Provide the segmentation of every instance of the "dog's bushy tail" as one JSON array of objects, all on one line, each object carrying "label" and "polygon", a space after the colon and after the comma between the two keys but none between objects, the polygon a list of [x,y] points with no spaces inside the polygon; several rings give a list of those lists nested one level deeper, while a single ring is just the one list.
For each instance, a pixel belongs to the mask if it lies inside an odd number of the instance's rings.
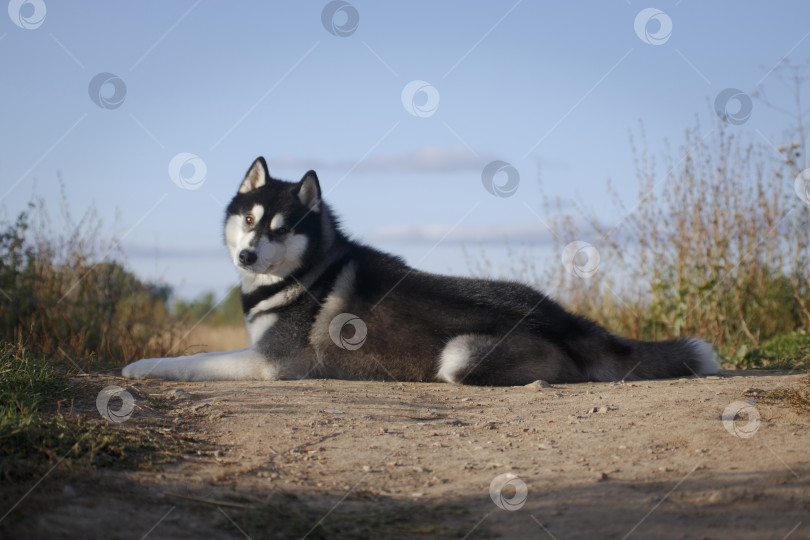
[{"label": "dog's bushy tail", "polygon": [[601,355],[586,361],[585,370],[588,380],[606,381],[668,378],[712,374],[718,371],[715,352],[710,344],[697,338],[683,338],[657,342],[645,342],[626,339],[611,335],[606,339],[609,343]]}]

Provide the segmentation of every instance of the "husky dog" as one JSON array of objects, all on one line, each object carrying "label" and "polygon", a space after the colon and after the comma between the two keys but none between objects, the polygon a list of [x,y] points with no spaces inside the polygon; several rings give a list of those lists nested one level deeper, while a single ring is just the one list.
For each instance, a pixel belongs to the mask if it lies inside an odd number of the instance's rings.
[{"label": "husky dog", "polygon": [[440,381],[478,385],[523,385],[539,379],[551,382],[609,381],[674,377],[713,373],[717,370],[711,345],[693,338],[656,342],[639,342],[617,336],[588,320],[570,313],[541,292],[520,283],[442,276],[411,269],[399,258],[350,240],[341,230],[331,209],[322,199],[317,173],[309,170],[298,184],[271,178],[265,160],[260,156],[251,166],[226,212],[225,239],[233,262],[241,278],[241,298],[251,346],[244,350],[140,360],[123,368],[124,377],[201,381],[222,380],[328,378],[402,381]]}]

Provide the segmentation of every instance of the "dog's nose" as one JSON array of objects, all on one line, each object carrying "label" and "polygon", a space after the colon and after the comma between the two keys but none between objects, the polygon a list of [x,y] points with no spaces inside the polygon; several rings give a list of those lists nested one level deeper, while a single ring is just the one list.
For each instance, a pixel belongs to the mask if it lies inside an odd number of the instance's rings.
[{"label": "dog's nose", "polygon": [[238,258],[240,263],[245,266],[249,266],[256,262],[257,256],[255,252],[245,249],[244,249],[239,252]]}]

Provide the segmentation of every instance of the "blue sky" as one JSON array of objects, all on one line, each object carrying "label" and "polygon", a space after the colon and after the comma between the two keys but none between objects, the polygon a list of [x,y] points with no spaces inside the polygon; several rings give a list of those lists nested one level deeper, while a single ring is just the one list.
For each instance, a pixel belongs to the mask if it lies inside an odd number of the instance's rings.
[{"label": "blue sky", "polygon": [[[209,289],[221,293],[237,281],[222,242],[223,210],[255,156],[266,156],[273,176],[296,181],[311,167],[317,170],[328,199],[349,232],[428,270],[463,274],[469,269],[460,247],[477,254],[479,242],[497,265],[506,257],[503,239],[526,244],[538,258],[550,258],[537,178],[540,171],[545,192],[564,201],[580,198],[599,220],[614,219],[603,188],[609,177],[629,208],[635,203],[636,185],[628,135],[643,120],[652,149],[661,149],[666,138],[676,146],[698,115],[707,126],[714,98],[728,87],[749,94],[763,84],[779,99],[788,98],[770,71],[785,55],[797,63],[810,58],[810,4],[803,2],[568,2],[325,2],[228,2],[211,0],[158,2],[66,2],[10,0],[8,16],[0,16],[0,122],[0,214],[7,219],[21,211],[34,194],[44,197],[55,211],[61,174],[74,216],[94,203],[110,233],[119,236],[130,267],[144,278],[168,282],[184,297]],[[730,129],[778,145],[790,119],[754,100],[750,118]],[[520,177],[517,191],[510,197],[494,197],[482,184],[482,168],[496,159],[511,165]],[[180,173],[194,189],[183,189],[169,175],[169,164],[179,154]],[[331,33],[323,23],[324,9],[335,11]],[[637,34],[635,20],[647,8],[656,8],[644,18]],[[424,90],[402,98],[411,81]]]}]

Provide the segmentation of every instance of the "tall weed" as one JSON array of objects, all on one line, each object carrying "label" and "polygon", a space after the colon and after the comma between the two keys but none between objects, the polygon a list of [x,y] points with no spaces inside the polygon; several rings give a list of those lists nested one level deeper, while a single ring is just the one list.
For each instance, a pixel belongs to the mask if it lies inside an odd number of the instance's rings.
[{"label": "tall weed", "polygon": [[105,233],[100,219],[91,207],[77,223],[72,220],[64,202],[62,206],[63,218],[58,230],[52,227],[42,202],[33,203],[12,222],[0,227],[0,342],[22,342],[32,353],[44,353],[55,363],[73,369],[86,370],[94,366],[115,365],[141,357],[159,356],[167,351],[166,339],[155,339],[177,329],[178,323],[171,317],[167,304],[171,288],[142,282],[114,258],[121,256],[117,242]]}]

